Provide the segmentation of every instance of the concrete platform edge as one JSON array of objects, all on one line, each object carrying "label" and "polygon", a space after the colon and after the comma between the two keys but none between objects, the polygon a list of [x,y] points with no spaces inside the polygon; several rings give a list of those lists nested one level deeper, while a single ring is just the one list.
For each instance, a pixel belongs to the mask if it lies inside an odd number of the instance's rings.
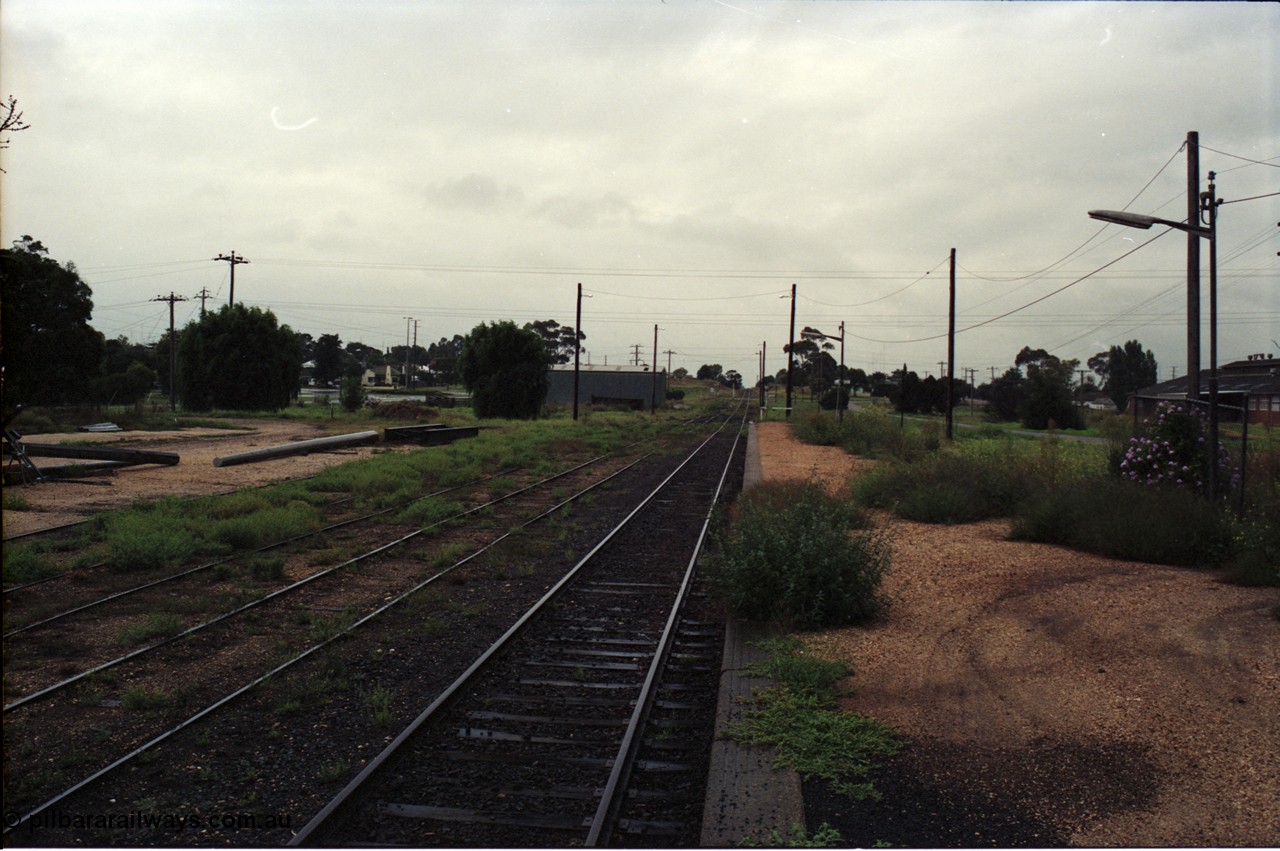
[{"label": "concrete platform edge", "polygon": [[[744,708],[741,699],[749,697],[753,689],[767,684],[764,679],[745,677],[742,669],[764,656],[755,643],[778,633],[776,629],[766,624],[730,620],[726,628],[715,729],[705,798],[700,845],[704,847],[739,847],[746,841],[766,846],[773,831],[786,838],[794,825],[804,825],[804,804],[799,776],[794,771],[774,769],[775,749],[761,746],[742,745],[728,738],[725,729],[740,718]],[[755,426],[750,424],[748,435],[744,490],[761,481],[761,468]]]}]

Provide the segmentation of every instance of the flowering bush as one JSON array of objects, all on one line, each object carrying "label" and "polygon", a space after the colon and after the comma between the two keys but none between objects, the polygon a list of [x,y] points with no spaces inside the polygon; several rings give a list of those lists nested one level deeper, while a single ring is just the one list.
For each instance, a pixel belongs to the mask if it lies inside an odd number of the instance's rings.
[{"label": "flowering bush", "polygon": [[[1139,484],[1154,486],[1164,485],[1187,488],[1199,493],[1206,491],[1211,452],[1208,445],[1206,417],[1200,410],[1173,403],[1160,403],[1155,418],[1147,423],[1146,435],[1132,438],[1119,464],[1120,477]],[[1234,487],[1236,477],[1229,453],[1219,441],[1216,453],[1219,487],[1230,479]]]}]

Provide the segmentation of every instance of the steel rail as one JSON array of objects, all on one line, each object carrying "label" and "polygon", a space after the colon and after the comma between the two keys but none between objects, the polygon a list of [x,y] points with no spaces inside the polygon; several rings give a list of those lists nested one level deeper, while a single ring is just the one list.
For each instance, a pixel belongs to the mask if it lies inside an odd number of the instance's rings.
[{"label": "steel rail", "polygon": [[487,502],[402,536],[369,551],[282,587],[250,602],[168,637],[98,665],[21,697],[3,706],[4,713],[43,698],[88,677],[168,645],[239,615],[353,565],[396,548],[435,528],[479,512],[526,492],[568,475],[598,460],[593,459]]},{"label": "steel rail", "polygon": [[[127,596],[174,581],[178,580],[223,564],[265,552],[300,541],[322,535],[408,507],[418,502],[462,489],[475,486],[495,477],[513,472],[514,468],[489,474],[474,480],[447,488],[383,509],[339,522],[305,533],[198,565],[180,572],[114,593],[9,631],[0,636],[6,639]],[[585,463],[595,463],[605,456],[599,456]],[[327,507],[331,507],[347,500],[331,502]]]},{"label": "steel rail", "polygon": [[296,833],[287,844],[292,847],[301,846],[354,796],[369,779],[422,727],[453,700],[458,693],[473,681],[502,650],[506,649],[534,618],[550,605],[613,539],[619,535],[718,434],[724,424],[704,440],[619,522],[605,535],[536,602],[484,651],[380,752],[366,763],[363,769]]},{"label": "steel rail", "polygon": [[430,577],[422,581],[325,639],[315,644],[264,674],[200,710],[168,730],[154,737],[118,759],[18,817],[7,820],[2,834],[7,834],[41,813],[58,804],[190,726],[205,718],[248,692],[368,623],[497,545],[517,531],[541,521],[628,471],[647,456],[643,456],[606,477],[592,483],[585,488],[477,549]]},{"label": "steel rail", "polygon": [[606,843],[615,826],[622,801],[620,792],[625,789],[638,752],[639,733],[643,729],[653,704],[659,677],[669,658],[681,613],[684,609],[707,534],[741,439],[740,426],[712,497],[701,528],[685,570],[676,598],[672,606],[628,725],[615,757],[609,778],[601,792],[601,799],[591,823],[585,845],[592,847]]}]

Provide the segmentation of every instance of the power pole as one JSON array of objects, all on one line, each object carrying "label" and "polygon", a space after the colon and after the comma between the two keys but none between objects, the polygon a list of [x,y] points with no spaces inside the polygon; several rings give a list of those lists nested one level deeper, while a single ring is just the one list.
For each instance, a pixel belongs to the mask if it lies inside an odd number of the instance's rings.
[{"label": "power pole", "polygon": [[638,366],[640,365],[640,352],[642,345],[638,343],[636,344],[632,344],[631,348],[633,349],[633,365]]},{"label": "power pole", "polygon": [[404,317],[406,320],[406,346],[404,376],[404,386],[407,391],[409,387],[409,371],[410,355],[411,351],[410,346],[410,329],[412,324],[415,320],[411,317]]},{"label": "power pole", "polygon": [[230,291],[229,304],[234,305],[235,266],[242,264],[246,264],[251,261],[241,256],[238,256],[234,250],[228,255],[220,255],[212,259],[215,261],[227,261],[230,265]]},{"label": "power pole", "polygon": [[669,377],[671,374],[671,356],[679,352],[677,352],[670,350],[665,350],[662,352],[668,356],[668,366],[667,373]]},{"label": "power pole", "polygon": [[[1200,235],[1188,229],[1187,237],[1187,400],[1199,400],[1200,368]],[[1186,143],[1187,197],[1187,223],[1193,227],[1200,222],[1199,158],[1198,132],[1189,130]],[[1217,451],[1211,448],[1211,455]]]},{"label": "power pole", "polygon": [[213,294],[208,291],[206,287],[196,294],[196,297],[200,299],[201,303],[201,319],[203,320],[206,314],[206,301],[211,298]]},{"label": "power pole", "polygon": [[788,356],[786,392],[786,416],[790,418],[792,411],[793,371],[795,331],[796,295],[796,284],[793,283],[791,289],[791,299],[789,341],[787,346]]},{"label": "power pole", "polygon": [[658,344],[658,338],[659,326],[655,323],[654,327],[653,346],[653,357],[651,381],[651,413],[656,413],[657,368]]},{"label": "power pole", "polygon": [[416,374],[416,350],[417,346],[418,330],[421,320],[413,319],[413,343],[410,351],[413,353],[414,357],[412,372]]},{"label": "power pole", "polygon": [[184,296],[178,296],[172,292],[167,296],[158,296],[151,301],[163,301],[169,303],[169,354],[170,358],[169,379],[169,393],[171,405],[171,411],[176,411],[176,395],[175,388],[176,366],[176,338],[174,308],[176,302],[189,300]]},{"label": "power pole", "polygon": [[953,401],[954,357],[956,278],[956,250],[954,246],[950,251],[949,318],[948,333],[947,366],[945,377],[946,383],[946,440],[953,441]]},{"label": "power pole", "polygon": [[[575,346],[574,359],[573,398],[573,420],[577,422],[579,411],[580,352],[582,346]],[[581,318],[583,293],[580,281],[577,286],[575,333],[581,333]]]}]

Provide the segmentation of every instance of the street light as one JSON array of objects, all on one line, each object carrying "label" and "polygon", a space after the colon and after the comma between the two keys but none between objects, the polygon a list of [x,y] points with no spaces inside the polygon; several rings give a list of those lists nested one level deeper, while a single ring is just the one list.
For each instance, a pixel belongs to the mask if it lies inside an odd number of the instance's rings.
[{"label": "street light", "polygon": [[801,331],[801,337],[807,340],[830,339],[839,341],[841,345],[840,367],[836,390],[836,405],[838,412],[838,421],[842,423],[844,406],[841,402],[841,391],[844,379],[844,344],[845,324],[842,320],[840,327],[840,336],[827,335],[815,329],[808,328]]},{"label": "street light", "polygon": [[[1200,193],[1200,210],[1203,218],[1207,213],[1208,227],[1187,222],[1178,222],[1152,216],[1121,211],[1100,210],[1088,211],[1091,218],[1109,223],[1146,230],[1157,224],[1209,239],[1210,291],[1210,355],[1209,406],[1210,458],[1208,468],[1208,489],[1211,501],[1217,498],[1218,438],[1218,390],[1216,320],[1216,287],[1217,277],[1216,232],[1217,208],[1221,202],[1216,197],[1215,172],[1208,173],[1208,190]],[[1199,399],[1199,386],[1191,387],[1188,375],[1188,398]]]}]

